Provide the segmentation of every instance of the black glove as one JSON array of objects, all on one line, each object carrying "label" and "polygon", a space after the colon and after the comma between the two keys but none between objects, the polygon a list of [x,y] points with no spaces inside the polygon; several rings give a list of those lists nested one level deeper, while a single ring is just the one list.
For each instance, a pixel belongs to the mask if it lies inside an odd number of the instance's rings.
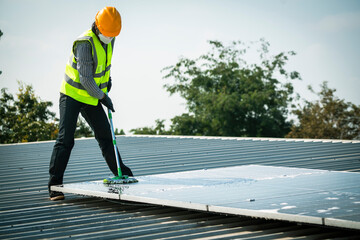
[{"label": "black glove", "polygon": [[110,92],[110,90],[112,86],[112,81],[110,76],[109,79],[109,80],[107,84],[107,92]]},{"label": "black glove", "polygon": [[113,104],[110,98],[105,94],[104,98],[100,99],[100,102],[109,109],[113,112],[115,112],[113,105]]}]

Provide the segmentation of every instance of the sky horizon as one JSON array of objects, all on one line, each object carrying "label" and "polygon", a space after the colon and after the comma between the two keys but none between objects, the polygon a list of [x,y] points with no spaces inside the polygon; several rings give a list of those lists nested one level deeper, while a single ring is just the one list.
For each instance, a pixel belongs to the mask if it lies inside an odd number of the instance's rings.
[{"label": "sky horizon", "polygon": [[0,28],[4,34],[0,40],[0,88],[7,88],[10,93],[15,94],[18,88],[17,80],[33,85],[36,95],[45,101],[51,101],[54,105],[51,109],[59,116],[58,102],[60,86],[73,41],[83,32],[89,29],[97,12],[105,6],[115,6],[122,16],[123,28],[115,43],[111,73],[113,85],[110,95],[114,104],[115,112],[113,116],[115,127],[129,133],[130,129],[155,125],[155,119],[166,119],[168,127],[171,118],[186,112],[185,101],[177,95],[171,96],[162,86],[170,81],[163,78],[164,74],[161,69],[176,63],[180,57],[195,58],[211,50],[208,40],[218,40],[226,45],[238,40],[248,43],[263,38],[270,43],[270,54],[274,55],[283,51],[294,51],[298,54],[290,59],[285,69],[299,71],[303,81],[294,82],[294,90],[307,100],[313,100],[317,98],[306,89],[309,84],[318,92],[323,81],[327,81],[329,87],[337,89],[335,96],[360,106],[360,68],[359,64],[360,48],[360,1],[352,0],[301,0],[275,0],[271,1],[261,0],[225,0],[169,1],[161,0],[147,1],[143,0],[123,1],[80,0],[76,1],[35,0],[0,0]]}]

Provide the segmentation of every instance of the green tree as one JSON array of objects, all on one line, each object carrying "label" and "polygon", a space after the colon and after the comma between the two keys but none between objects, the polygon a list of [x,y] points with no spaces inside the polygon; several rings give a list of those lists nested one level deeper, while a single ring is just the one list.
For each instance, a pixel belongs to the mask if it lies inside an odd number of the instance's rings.
[{"label": "green tree", "polygon": [[318,95],[319,100],[311,102],[305,100],[305,104],[303,107],[299,105],[297,109],[293,111],[299,120],[298,124],[292,126],[291,131],[286,137],[299,138],[332,139],[360,139],[360,106],[357,106],[349,102],[345,102],[344,99],[340,99],[333,94],[337,91],[329,88],[327,82],[323,82],[321,86],[321,91],[317,93],[309,86],[309,90]]},{"label": "green tree", "polygon": [[261,46],[258,50],[260,63],[248,64],[245,60],[245,55],[251,47],[246,45],[239,41],[227,46],[218,41],[208,41],[212,47],[211,51],[194,60],[182,57],[176,64],[163,69],[165,79],[173,79],[174,83],[165,85],[166,90],[172,94],[177,93],[186,100],[189,112],[173,118],[170,132],[173,134],[190,135],[237,136],[261,136],[282,137],[290,131],[291,123],[287,121],[288,109],[293,99],[293,87],[290,80],[301,79],[297,71],[289,72],[284,68],[290,56],[295,55],[294,51],[282,52],[274,56],[268,57],[268,52],[269,43],[262,39],[257,43]]},{"label": "green tree", "polygon": [[155,135],[166,135],[171,134],[171,133],[165,130],[164,120],[157,119],[156,122],[156,126],[154,127],[147,127],[132,129],[129,131],[135,134]]},{"label": "green tree", "polygon": [[88,137],[93,137],[94,135],[92,130],[87,124],[85,120],[80,116],[79,117],[77,123],[77,125],[75,133],[75,138]]},{"label": "green tree", "polygon": [[17,95],[17,99],[15,100],[12,94],[8,93],[6,89],[1,89],[0,105],[0,143],[7,143],[28,142],[55,139],[58,133],[55,114],[48,109],[52,106],[52,103],[48,101],[41,101],[35,94],[31,85],[26,85],[19,82],[19,92]]},{"label": "green tree", "polygon": [[120,130],[120,132],[118,128],[116,128],[115,131],[115,135],[125,135],[125,133],[123,129]]}]

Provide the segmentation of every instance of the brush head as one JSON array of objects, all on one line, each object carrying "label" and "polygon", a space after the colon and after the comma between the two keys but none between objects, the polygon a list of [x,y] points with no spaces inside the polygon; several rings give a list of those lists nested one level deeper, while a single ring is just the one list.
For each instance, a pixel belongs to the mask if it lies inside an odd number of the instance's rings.
[{"label": "brush head", "polygon": [[107,178],[103,180],[103,183],[108,184],[124,184],[135,183],[139,181],[133,177],[129,177],[129,176],[124,175],[120,177],[118,177],[118,176],[110,178]]}]

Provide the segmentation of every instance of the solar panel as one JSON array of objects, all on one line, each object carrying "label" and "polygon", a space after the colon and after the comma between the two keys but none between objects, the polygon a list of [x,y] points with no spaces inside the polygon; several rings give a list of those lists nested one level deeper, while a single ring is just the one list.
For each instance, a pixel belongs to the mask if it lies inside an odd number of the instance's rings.
[{"label": "solar panel", "polygon": [[267,218],[355,229],[360,229],[360,173],[295,168],[252,165],[241,166],[209,169],[143,176],[137,177],[138,183],[123,185],[106,185],[99,181],[64,184],[60,186],[52,186],[53,190],[70,193],[114,199],[199,210],[211,212]]}]

